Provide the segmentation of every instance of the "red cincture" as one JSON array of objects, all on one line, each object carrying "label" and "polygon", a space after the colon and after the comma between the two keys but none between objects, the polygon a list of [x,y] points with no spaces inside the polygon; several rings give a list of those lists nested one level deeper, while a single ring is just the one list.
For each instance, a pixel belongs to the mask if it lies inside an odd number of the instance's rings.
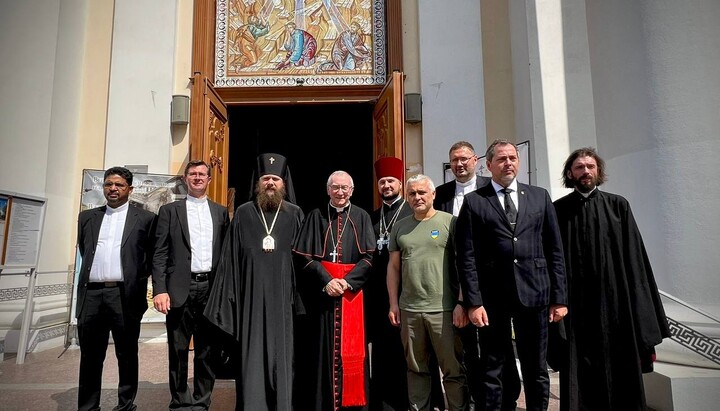
[{"label": "red cincture", "polygon": [[[365,386],[365,344],[363,294],[362,290],[355,292],[346,289],[341,298],[336,299],[334,311],[333,360],[333,400],[335,411],[340,407],[361,406],[367,405]],[[341,264],[322,261],[324,267],[333,278],[342,278],[353,269],[354,264]]]}]

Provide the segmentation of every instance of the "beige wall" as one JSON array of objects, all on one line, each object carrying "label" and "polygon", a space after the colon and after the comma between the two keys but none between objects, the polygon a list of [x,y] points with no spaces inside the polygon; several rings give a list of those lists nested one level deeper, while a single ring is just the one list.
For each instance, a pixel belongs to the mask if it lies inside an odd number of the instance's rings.
[{"label": "beige wall", "polygon": [[[492,0],[490,1],[481,1],[481,26],[482,38],[485,110],[486,132],[488,143],[497,138],[502,138],[517,142],[526,141],[530,136],[516,136],[515,126],[512,67],[508,2],[501,0]],[[475,147],[479,153],[484,152],[484,147]]]},{"label": "beige wall", "polygon": [[[417,1],[402,1],[403,47],[403,68],[405,76],[405,84],[404,82],[405,93],[420,93],[419,53],[418,14]],[[422,123],[413,124],[405,123],[406,144],[405,151],[405,156],[407,175],[410,176],[423,172]]]},{"label": "beige wall", "polygon": [[[173,90],[174,94],[190,96],[191,84],[190,85],[192,54],[193,0],[178,0],[177,8],[175,58],[174,71],[174,81]],[[171,174],[182,174],[184,170],[185,165],[189,159],[189,125],[175,125],[171,126],[172,142],[170,168],[167,172]]]}]

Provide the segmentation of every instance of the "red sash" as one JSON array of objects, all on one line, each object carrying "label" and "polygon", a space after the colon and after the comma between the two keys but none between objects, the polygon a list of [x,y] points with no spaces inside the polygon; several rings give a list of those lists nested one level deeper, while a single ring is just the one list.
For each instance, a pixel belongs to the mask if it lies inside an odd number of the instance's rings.
[{"label": "red sash", "polygon": [[[343,293],[341,303],[341,344],[340,348],[342,363],[342,407],[367,405],[365,389],[365,346],[364,323],[363,295],[362,290],[355,292],[348,290]],[[342,278],[353,269],[354,264],[344,264],[321,261],[323,266],[333,278]]]}]

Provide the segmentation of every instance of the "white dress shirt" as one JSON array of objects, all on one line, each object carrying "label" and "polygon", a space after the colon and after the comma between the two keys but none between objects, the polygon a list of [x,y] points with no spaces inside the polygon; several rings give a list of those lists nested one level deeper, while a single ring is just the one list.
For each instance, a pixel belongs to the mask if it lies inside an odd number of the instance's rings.
[{"label": "white dress shirt", "polygon": [[[515,207],[518,211],[518,196],[517,191],[518,185],[516,179],[514,179],[511,184],[507,188],[512,190],[510,194],[512,200]],[[494,181],[491,182],[499,199],[502,208],[505,209],[505,201],[504,203],[505,195],[503,191],[504,187],[498,184]]]},{"label": "white dress shirt", "polygon": [[191,254],[191,272],[198,273],[209,272],[212,268],[212,258],[213,226],[207,196],[199,199],[188,195],[186,201],[188,228],[190,236]]},{"label": "white dress shirt", "polygon": [[93,261],[90,272],[89,281],[94,282],[123,281],[123,277],[121,255],[121,247],[125,224],[130,203],[126,203],[114,209],[107,205],[99,233]]}]

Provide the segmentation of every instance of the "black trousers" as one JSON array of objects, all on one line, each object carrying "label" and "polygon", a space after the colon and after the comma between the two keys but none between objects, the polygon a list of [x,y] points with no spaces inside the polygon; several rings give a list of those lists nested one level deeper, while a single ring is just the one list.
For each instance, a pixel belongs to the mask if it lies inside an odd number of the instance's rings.
[{"label": "black trousers", "polygon": [[112,410],[119,411],[131,411],[136,409],[134,402],[137,394],[138,384],[138,340],[140,332],[140,318],[134,318],[123,311],[123,286],[108,288],[88,289],[85,298],[84,306],[78,318],[78,334],[81,353],[79,376],[78,411],[100,410],[100,401],[103,366],[109,342],[109,335],[112,333],[119,374],[118,393],[118,405]]},{"label": "black trousers", "polygon": [[[210,365],[211,358],[210,347],[212,335],[211,325],[204,316],[203,312],[208,299],[209,287],[209,281],[198,282],[191,280],[188,298],[182,306],[169,309],[166,319],[166,323],[168,343],[169,381],[169,386],[171,394],[171,402],[169,408],[173,410],[207,410],[210,405],[212,390],[214,386],[215,377]],[[191,336],[194,343],[194,372],[193,391],[191,395],[188,385],[188,367],[189,347]]]},{"label": "black trousers", "polygon": [[[478,328],[471,324],[458,330],[459,331],[463,346],[463,358],[467,373],[467,380],[472,401],[475,405],[475,411],[480,411],[485,410],[485,398],[484,371],[481,364],[480,355],[480,349],[479,332]],[[517,403],[521,390],[521,383],[515,360],[514,346],[511,342],[506,348],[506,359],[502,374],[502,398],[501,411],[513,411],[517,408]]]},{"label": "black trousers", "polygon": [[399,327],[392,326],[386,316],[381,325],[375,324],[378,330],[372,341],[371,364],[372,374],[370,384],[370,394],[369,402],[371,411],[404,411],[409,409],[407,390],[407,366],[404,353],[404,349],[401,340]]},{"label": "black trousers", "polygon": [[526,411],[543,411],[547,409],[549,401],[549,378],[547,366],[548,306],[525,308],[518,303],[511,306],[488,311],[490,325],[479,329],[481,356],[481,364],[484,370],[485,396],[486,411],[501,410],[506,394],[503,389],[504,373],[507,368],[510,347],[512,343],[512,333],[514,329],[517,352],[523,376],[523,384],[525,391]]}]

